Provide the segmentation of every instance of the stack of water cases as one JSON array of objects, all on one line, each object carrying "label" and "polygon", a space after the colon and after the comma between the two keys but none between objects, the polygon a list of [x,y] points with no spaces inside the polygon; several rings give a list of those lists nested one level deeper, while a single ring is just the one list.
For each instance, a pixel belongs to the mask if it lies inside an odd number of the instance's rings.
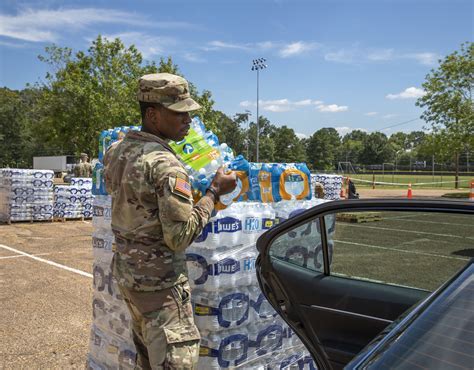
[{"label": "stack of water cases", "polygon": [[6,176],[7,171],[10,171],[10,169],[0,169],[0,222],[9,222],[10,218],[10,203],[11,187],[11,183],[10,178]]},{"label": "stack of water cases", "polygon": [[56,185],[54,188],[55,199],[54,208],[54,217],[59,218],[87,218],[92,217],[93,201],[94,197],[92,194],[92,178],[72,178],[70,185]]},{"label": "stack of water cases", "polygon": [[52,220],[53,215],[53,179],[54,175],[53,171],[45,170],[13,169],[2,169],[0,173],[1,179],[0,184],[0,216],[3,222],[18,221]]},{"label": "stack of water cases", "polygon": [[343,183],[343,176],[330,174],[318,174],[310,176],[313,183],[318,182],[322,184],[324,189],[325,194],[324,199],[331,200],[336,200],[340,199],[340,194]]},{"label": "stack of water cases", "polygon": [[[274,225],[306,209],[325,201],[314,199],[309,201],[284,201],[272,204],[252,202],[238,202],[217,213],[210,221],[201,234],[187,250],[187,263],[190,282],[192,289],[192,298],[195,322],[202,336],[198,368],[203,370],[232,368],[247,369],[316,369],[311,357],[295,334],[277,314],[265,298],[258,285],[255,272],[255,261],[257,256],[256,241],[259,236]],[[317,228],[300,232],[309,240],[316,240]],[[301,238],[300,234],[295,233],[294,238]]]},{"label": "stack of water cases", "polygon": [[94,230],[92,236],[92,241],[94,261],[93,268],[93,322],[91,330],[90,345],[88,360],[88,368],[96,370],[101,369],[133,369],[135,365],[136,350],[132,340],[130,316],[126,305],[121,296],[111,270],[111,263],[113,255],[112,246],[114,239],[111,227],[111,196],[97,195],[94,200],[93,213],[93,222]]}]

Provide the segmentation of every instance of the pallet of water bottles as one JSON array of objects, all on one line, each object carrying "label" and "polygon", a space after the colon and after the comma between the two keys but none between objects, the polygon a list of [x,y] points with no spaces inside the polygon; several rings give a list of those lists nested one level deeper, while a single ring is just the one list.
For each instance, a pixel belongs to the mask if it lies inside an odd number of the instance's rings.
[{"label": "pallet of water bottles", "polygon": [[92,178],[71,178],[70,184],[66,185],[54,185],[54,204],[53,213],[55,221],[79,220],[89,219],[92,217],[93,209],[93,202],[94,196],[92,193]]},{"label": "pallet of water bottles", "polygon": [[[186,251],[187,268],[192,292],[191,296],[195,322],[201,334],[200,358],[198,364],[198,369],[224,369],[228,368],[251,369],[279,369],[283,368],[314,369],[316,365],[300,340],[288,325],[281,319],[260,290],[255,273],[255,263],[258,253],[255,243],[261,234],[275,225],[300,213],[309,208],[325,202],[327,200],[313,199],[300,201],[282,201],[277,203],[243,202],[233,203],[216,214],[205,227],[203,232]],[[312,266],[322,268],[323,260],[319,224],[317,220],[294,230],[283,238],[286,241],[274,249],[283,260],[303,266]],[[332,249],[332,236],[334,232],[334,219],[328,219],[329,244]]]},{"label": "pallet of water bottles", "polygon": [[51,221],[53,217],[53,184],[54,172],[47,170],[39,170],[8,168],[0,169],[0,222],[4,222],[9,223],[23,221]]},{"label": "pallet of water bottles", "polygon": [[93,284],[92,307],[93,318],[90,333],[89,352],[87,360],[87,368],[96,370],[113,369],[134,369],[136,353],[132,338],[130,314],[117,286],[117,282],[112,273],[111,264],[113,256],[113,247],[114,237],[111,227],[111,196],[98,195],[93,199],[92,218]]}]

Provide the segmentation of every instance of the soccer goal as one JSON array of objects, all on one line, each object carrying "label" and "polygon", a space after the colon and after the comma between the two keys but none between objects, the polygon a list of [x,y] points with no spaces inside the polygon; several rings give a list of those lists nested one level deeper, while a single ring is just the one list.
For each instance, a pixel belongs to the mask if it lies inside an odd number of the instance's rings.
[{"label": "soccer goal", "polygon": [[354,174],[356,173],[351,163],[352,162],[338,162],[338,173],[347,174]]}]

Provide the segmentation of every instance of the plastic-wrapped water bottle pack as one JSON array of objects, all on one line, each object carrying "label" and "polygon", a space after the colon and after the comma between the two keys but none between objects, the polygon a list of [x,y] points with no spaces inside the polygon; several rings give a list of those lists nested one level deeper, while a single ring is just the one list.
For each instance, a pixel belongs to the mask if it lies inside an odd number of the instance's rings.
[{"label": "plastic-wrapped water bottle pack", "polygon": [[93,299],[92,303],[93,313],[93,323],[91,328],[90,347],[87,364],[89,369],[133,369],[135,365],[136,350],[132,339],[130,314],[118,288],[117,283],[112,274],[111,265],[113,254],[113,247],[114,238],[111,228],[111,196],[98,195],[93,199],[93,222],[94,230],[92,236],[92,243],[94,260],[93,269]]},{"label": "plastic-wrapped water bottle pack", "polygon": [[92,180],[92,193],[95,195],[107,195],[103,174],[103,160],[106,150],[114,143],[120,140],[130,131],[139,131],[141,128],[141,126],[119,126],[112,129],[103,130],[99,136],[99,140],[98,161],[93,169]]},{"label": "plastic-wrapped water bottle pack", "polygon": [[0,169],[0,221],[6,222],[17,221],[51,220],[53,216],[53,184],[54,172],[47,170],[11,169]]},{"label": "plastic-wrapped water bottle pack", "polygon": [[[287,325],[280,318],[261,292],[255,275],[255,261],[258,253],[255,246],[256,241],[262,233],[276,224],[294,216],[307,209],[326,201],[318,199],[299,201],[284,201],[276,203],[244,202],[233,203],[216,214],[205,227],[202,233],[186,251],[188,274],[192,291],[192,299],[195,322],[202,336],[199,365],[200,369],[221,369],[225,368],[266,369],[294,368],[299,369],[314,369],[315,365],[301,342]],[[306,258],[311,255],[312,260],[322,264],[322,249],[315,241],[319,240],[320,229],[311,223],[289,233],[286,248],[290,250],[289,259],[294,261],[301,252]],[[292,251],[287,245],[298,244],[298,251]]]},{"label": "plastic-wrapped water bottle pack", "polygon": [[54,190],[55,199],[54,206],[54,217],[63,218],[79,218],[86,217],[84,218],[92,217],[94,196],[91,191],[92,185],[92,178],[71,178],[71,185],[55,185]]},{"label": "plastic-wrapped water bottle pack", "polygon": [[340,194],[343,183],[343,176],[339,175],[325,174],[318,174],[314,175],[311,175],[311,180],[313,184],[317,182],[321,183],[323,185],[325,196],[324,194],[324,199],[331,200],[336,200],[340,199]]}]

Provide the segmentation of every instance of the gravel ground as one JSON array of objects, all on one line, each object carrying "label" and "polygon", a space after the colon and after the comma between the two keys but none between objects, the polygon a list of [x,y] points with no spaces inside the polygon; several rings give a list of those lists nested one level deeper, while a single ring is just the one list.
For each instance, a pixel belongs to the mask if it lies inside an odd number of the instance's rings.
[{"label": "gravel ground", "polygon": [[[62,223],[15,223],[11,225],[0,225],[0,312],[0,369],[35,369],[39,368],[58,369],[84,368],[86,356],[88,351],[89,332],[92,315],[91,305],[92,289],[92,278],[78,273],[83,272],[89,275],[92,271],[92,255],[91,240],[92,226],[90,221],[69,221]],[[406,189],[361,189],[359,191],[361,198],[406,197]],[[423,190],[413,189],[413,198],[439,198],[446,190]],[[36,260],[5,248],[5,246],[78,270],[74,272]]]}]

